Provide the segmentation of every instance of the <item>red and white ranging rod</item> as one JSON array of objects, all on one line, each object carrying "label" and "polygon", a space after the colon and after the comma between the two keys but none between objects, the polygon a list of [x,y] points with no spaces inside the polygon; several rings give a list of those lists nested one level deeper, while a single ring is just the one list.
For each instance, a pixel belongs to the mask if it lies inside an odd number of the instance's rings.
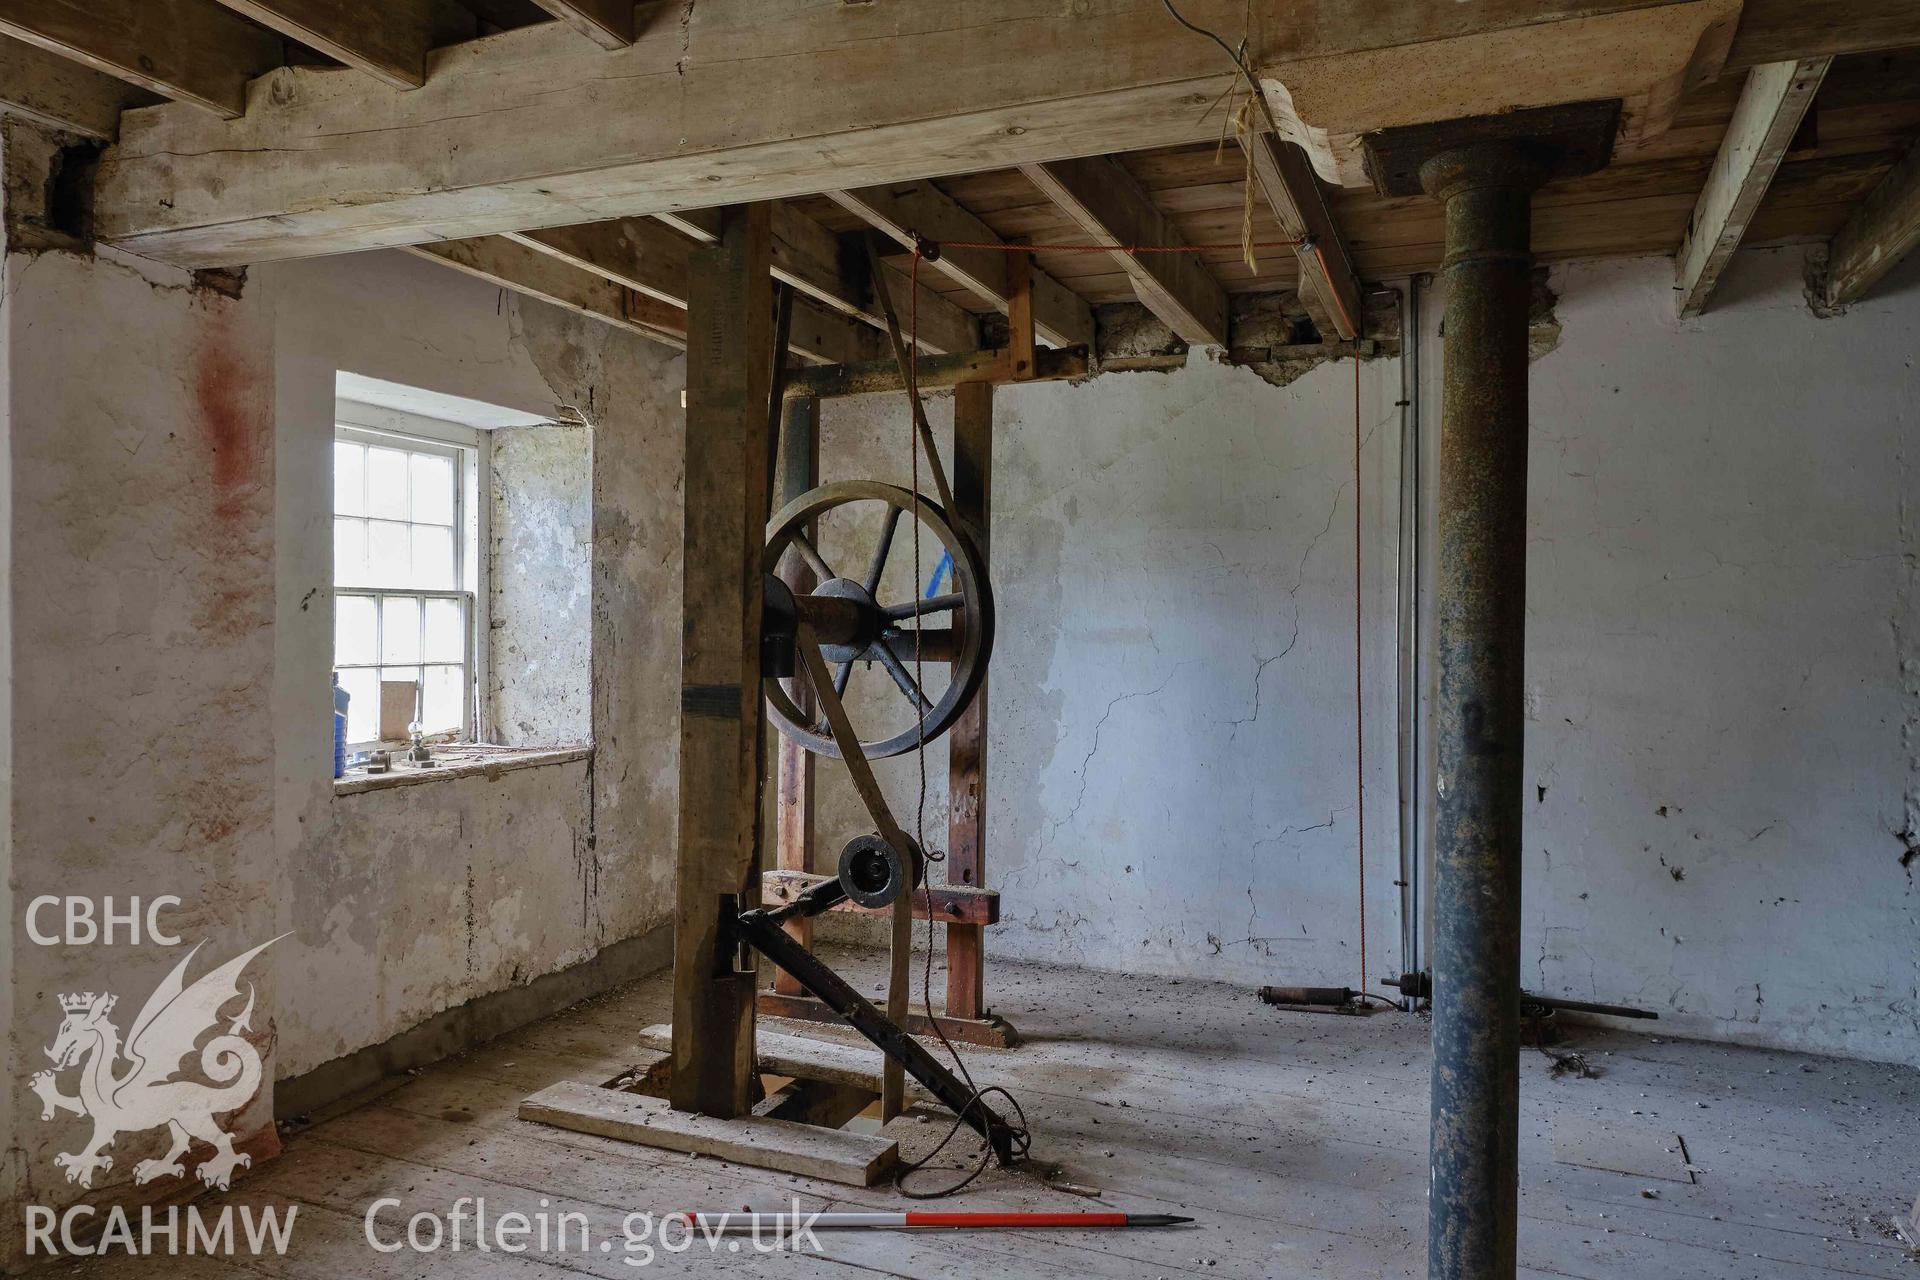
[{"label": "red and white ranging rod", "polygon": [[1166,1214],[1138,1214],[1103,1212],[826,1212],[811,1214],[735,1212],[688,1212],[680,1215],[691,1227],[717,1232],[748,1231],[777,1234],[799,1229],[1005,1228],[1074,1228],[1165,1227],[1191,1222],[1192,1218]]}]

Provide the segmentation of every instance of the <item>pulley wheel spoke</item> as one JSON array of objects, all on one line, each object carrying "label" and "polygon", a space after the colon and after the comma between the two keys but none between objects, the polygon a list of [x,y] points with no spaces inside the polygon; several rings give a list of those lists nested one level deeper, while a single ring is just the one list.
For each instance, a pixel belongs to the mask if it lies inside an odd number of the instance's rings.
[{"label": "pulley wheel spoke", "polygon": [[950,611],[966,608],[967,598],[961,594],[947,594],[926,598],[918,601],[884,607],[883,614],[890,621],[899,621],[923,615]]},{"label": "pulley wheel spoke", "polygon": [[823,582],[831,580],[838,576],[833,569],[805,535],[796,533],[792,537],[790,545],[802,558],[813,571],[818,579]]},{"label": "pulley wheel spoke", "polygon": [[887,561],[893,539],[903,512],[899,507],[889,507],[879,539],[868,567],[863,585],[866,592],[870,598],[877,592]]},{"label": "pulley wheel spoke", "polygon": [[919,715],[923,717],[932,710],[932,705],[926,697],[915,679],[886,639],[875,641],[872,651],[900,689],[914,704]]},{"label": "pulley wheel spoke", "polygon": [[834,688],[836,695],[844,696],[854,665],[852,661],[841,662],[833,678]]}]

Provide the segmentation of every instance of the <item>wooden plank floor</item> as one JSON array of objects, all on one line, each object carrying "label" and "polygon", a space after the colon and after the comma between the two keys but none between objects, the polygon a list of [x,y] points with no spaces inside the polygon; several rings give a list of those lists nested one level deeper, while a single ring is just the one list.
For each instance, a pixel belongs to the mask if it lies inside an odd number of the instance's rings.
[{"label": "wooden plank floor", "polygon": [[[611,1278],[640,1272],[918,1277],[1422,1276],[1428,1053],[1424,1020],[1391,1013],[1364,1019],[1274,1012],[1241,988],[994,963],[996,1004],[1028,1041],[1014,1052],[969,1051],[978,1078],[1015,1089],[1035,1133],[1034,1154],[1063,1181],[1101,1189],[1098,1202],[1058,1190],[1042,1176],[993,1172],[941,1207],[1101,1208],[1190,1213],[1197,1225],[1169,1231],[823,1234],[824,1256],[709,1253],[704,1244],[640,1269],[622,1261],[624,1215],[690,1208],[901,1208],[890,1189],[857,1190],[546,1128],[514,1118],[521,1097],[560,1079],[601,1082],[620,1072],[640,1031],[669,1013],[664,974],[512,1035],[291,1137],[285,1155],[212,1204],[299,1204],[293,1247],[286,1257],[163,1263],[169,1276]],[[1664,1278],[1879,1276],[1920,1280],[1920,1267],[1890,1225],[1920,1190],[1920,1071],[1575,1028],[1570,1038],[1602,1075],[1552,1078],[1544,1056],[1524,1056],[1522,1274],[1533,1276]],[[486,1197],[488,1213],[579,1210],[610,1251],[373,1253],[361,1230],[367,1205],[385,1195],[405,1204],[386,1231],[421,1209],[443,1215],[459,1196]],[[910,1114],[890,1126],[910,1157],[926,1149],[947,1125]],[[84,1263],[67,1274],[146,1277],[156,1259]],[[882,968],[868,957],[833,956],[865,988],[878,991]]]}]

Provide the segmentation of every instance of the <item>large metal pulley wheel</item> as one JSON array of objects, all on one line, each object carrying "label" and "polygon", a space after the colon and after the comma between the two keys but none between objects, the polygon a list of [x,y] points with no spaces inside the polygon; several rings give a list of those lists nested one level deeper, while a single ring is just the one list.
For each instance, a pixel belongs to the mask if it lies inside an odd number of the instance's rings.
[{"label": "large metal pulley wheel", "polygon": [[[848,701],[862,751],[870,759],[899,755],[944,733],[968,707],[984,677],[993,639],[994,611],[987,575],[970,539],[956,529],[938,504],[898,486],[855,480],[819,486],[788,503],[769,521],[764,570],[775,576],[787,560],[789,582],[796,562],[811,570],[815,585],[793,593],[800,615],[807,620],[832,675],[835,693],[845,698],[856,668],[878,667],[900,712],[870,736],[857,721],[877,718],[872,698]],[[765,681],[767,704],[780,731],[812,752],[835,758],[842,756],[825,722],[798,709],[793,679]],[[937,563],[936,547],[952,558],[950,589],[925,597],[914,571],[887,573],[896,543],[913,541],[905,520],[916,519],[922,528],[923,559]],[[822,555],[820,545],[834,549],[839,568]],[[888,734],[902,716],[906,726]],[[857,565],[858,578],[842,572]]]}]

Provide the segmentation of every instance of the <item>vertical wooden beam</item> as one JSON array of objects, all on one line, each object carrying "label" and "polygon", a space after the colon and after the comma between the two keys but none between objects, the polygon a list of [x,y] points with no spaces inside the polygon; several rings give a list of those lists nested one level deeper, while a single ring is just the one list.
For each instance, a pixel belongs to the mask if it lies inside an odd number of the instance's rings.
[{"label": "vertical wooden beam", "polygon": [[[778,738],[776,828],[777,865],[781,870],[814,871],[815,756],[783,734]],[[804,394],[786,399],[780,445],[780,506],[800,496],[819,483],[819,399]],[[816,586],[814,573],[799,556],[791,556],[781,575],[797,596]],[[797,996],[805,993],[801,983],[781,969],[775,973],[773,988],[777,994]],[[814,714],[810,685],[804,680],[795,680],[793,698],[802,715]],[[812,920],[804,918],[790,922],[785,930],[804,946],[811,946]]]},{"label": "vertical wooden beam", "polygon": [[772,307],[769,207],[761,203],[726,209],[718,242],[693,253],[690,264],[685,449],[679,835],[676,884],[672,1107],[727,1118],[748,1112],[754,1100],[754,974],[737,972],[729,913],[758,900],[761,769],[764,745],[760,671],[761,565],[768,504],[766,467]]},{"label": "vertical wooden beam", "polygon": [[1019,381],[1031,380],[1036,371],[1036,334],[1033,283],[1033,269],[1030,256],[1025,250],[1007,253],[1009,339],[1007,355],[1011,380]]},{"label": "vertical wooden beam", "polygon": [[1820,57],[1762,65],[1751,70],[1676,257],[1676,288],[1679,315],[1695,317],[1705,309],[1712,290],[1752,220],[1823,79],[1832,58]]},{"label": "vertical wooden beam", "polygon": [[[949,883],[978,886],[984,881],[988,682],[984,678],[973,702],[949,730],[949,826],[947,872]],[[992,383],[968,382],[954,388],[953,515],[962,536],[971,538],[984,564],[988,558],[993,397]],[[985,1017],[983,927],[976,925],[948,925],[946,1010],[948,1017],[977,1020]]]}]

